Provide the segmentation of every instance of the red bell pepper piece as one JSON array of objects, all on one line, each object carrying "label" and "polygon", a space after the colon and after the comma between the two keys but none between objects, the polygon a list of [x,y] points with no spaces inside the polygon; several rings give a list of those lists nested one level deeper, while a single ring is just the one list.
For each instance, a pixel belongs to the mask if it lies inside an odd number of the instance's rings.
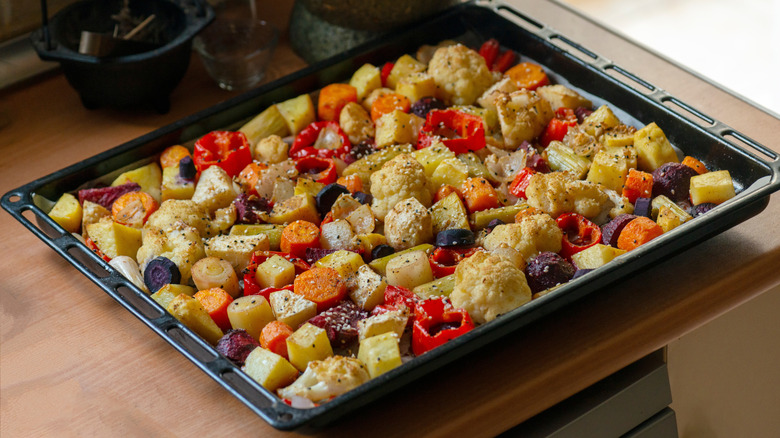
[{"label": "red bell pepper piece", "polygon": [[[351,149],[351,144],[348,137],[340,127],[337,121],[321,121],[312,123],[302,130],[296,137],[288,153],[291,158],[301,158],[311,156],[316,156],[324,158],[337,157],[344,157],[348,155]],[[324,129],[328,129],[335,133],[339,138],[341,142],[341,146],[336,148],[316,148],[315,145],[321,133]]]},{"label": "red bell pepper piece", "polygon": [[[262,295],[268,298],[269,293],[276,291],[271,289],[282,290],[274,288],[261,288],[255,278],[256,271],[258,266],[274,255],[278,255],[293,263],[295,270],[296,276],[301,273],[310,269],[310,265],[300,258],[295,257],[288,253],[275,251],[256,251],[253,255],[249,265],[244,269],[243,273],[244,287],[243,291],[244,295]],[[290,285],[281,289],[287,289],[293,287]]]},{"label": "red bell pepper piece", "polygon": [[600,227],[581,215],[576,213],[565,213],[558,217],[556,221],[558,226],[563,232],[561,256],[568,259],[573,255],[597,244],[602,242],[602,233]]},{"label": "red bell pepper piece", "polygon": [[464,153],[481,149],[486,145],[483,121],[480,117],[451,109],[445,110],[432,110],[427,114],[426,121],[419,134],[417,149],[422,149],[431,145],[436,141],[440,141],[456,154]]},{"label": "red bell pepper piece", "polygon": [[381,83],[383,87],[387,87],[387,79],[391,72],[394,66],[394,62],[386,62],[381,69],[380,73]]},{"label": "red bell pepper piece", "polygon": [[478,52],[485,60],[487,66],[490,68],[493,66],[499,54],[500,48],[499,42],[495,38],[491,38],[483,43],[480,48]]},{"label": "red bell pepper piece", "polygon": [[472,255],[477,251],[476,248],[458,249],[438,247],[429,255],[429,263],[435,277],[440,278],[454,273],[458,264],[464,259]]},{"label": "red bell pepper piece", "polygon": [[555,117],[551,119],[540,138],[540,145],[543,147],[547,147],[551,141],[562,141],[567,133],[569,128],[577,125],[577,119],[574,110],[568,108],[562,107],[555,111]]},{"label": "red bell pepper piece", "polygon": [[412,351],[418,356],[472,330],[475,326],[468,312],[464,309],[455,309],[443,296],[418,302],[415,308],[415,316],[412,335]]},{"label": "red bell pepper piece", "polygon": [[510,50],[507,50],[501,54],[491,67],[491,71],[497,71],[503,73],[507,70],[514,64],[516,59],[516,55],[514,51]]},{"label": "red bell pepper piece", "polygon": [[526,194],[526,190],[530,182],[532,176],[538,172],[533,167],[525,167],[517,174],[508,189],[509,193],[516,197],[521,198],[527,198]]},{"label": "red bell pepper piece", "polygon": [[193,161],[197,170],[200,172],[213,165],[217,165],[226,171],[231,177],[235,176],[250,163],[252,162],[252,158],[249,141],[243,133],[238,131],[213,131],[197,140],[194,146]]},{"label": "red bell pepper piece", "polygon": [[85,238],[85,243],[87,247],[106,262],[110,262],[111,258],[105,255],[98,247],[93,240],[88,237]]},{"label": "red bell pepper piece", "polygon": [[[414,312],[415,306],[419,299],[411,290],[398,286],[390,285],[386,287],[384,294],[384,303],[375,307],[371,312],[372,315],[378,315],[395,310],[404,305],[410,312]],[[411,319],[407,322],[411,325],[412,321]]]},{"label": "red bell pepper piece", "polygon": [[316,156],[308,156],[296,160],[296,168],[299,174],[311,174],[314,181],[327,185],[336,182],[338,175],[335,162],[332,158],[324,158]]}]

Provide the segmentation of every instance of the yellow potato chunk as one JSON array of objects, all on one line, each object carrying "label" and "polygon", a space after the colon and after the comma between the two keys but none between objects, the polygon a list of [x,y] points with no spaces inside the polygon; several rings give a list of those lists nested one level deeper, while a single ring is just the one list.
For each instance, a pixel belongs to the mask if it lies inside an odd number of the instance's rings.
[{"label": "yellow potato chunk", "polygon": [[87,233],[97,246],[107,257],[112,258],[123,255],[135,258],[142,243],[142,230],[119,224],[109,219],[104,219],[99,222],[87,226]]},{"label": "yellow potato chunk", "polygon": [[399,343],[399,339],[397,334],[393,332],[387,332],[382,334],[364,339],[360,342],[358,355],[358,359],[366,365],[371,379],[379,376],[403,364],[400,357]]},{"label": "yellow potato chunk", "polygon": [[468,178],[468,168],[466,164],[456,158],[449,158],[443,160],[436,168],[431,176],[432,189],[436,190],[443,185],[448,184],[457,187],[461,187],[462,183]]},{"label": "yellow potato chunk", "polygon": [[690,183],[690,193],[693,204],[696,205],[703,203],[712,203],[719,204],[735,196],[735,191],[733,181],[728,170],[721,170],[697,175],[692,177]]},{"label": "yellow potato chunk", "polygon": [[573,255],[572,260],[579,269],[595,269],[609,262],[618,256],[626,252],[625,250],[618,249],[608,245],[598,244]]},{"label": "yellow potato chunk", "polygon": [[198,300],[185,294],[181,294],[170,302],[167,308],[168,312],[197,334],[213,345],[216,345],[223,335],[222,331],[216,324]]},{"label": "yellow potato chunk", "polygon": [[287,386],[294,382],[298,375],[298,370],[283,357],[261,347],[256,347],[246,358],[245,364],[242,368],[243,371],[262,386],[271,391]]},{"label": "yellow potato chunk", "polygon": [[320,218],[316,206],[316,202],[314,196],[309,193],[297,195],[274,205],[268,221],[273,224],[285,224],[300,220],[311,222],[316,224],[320,223]]},{"label": "yellow potato chunk", "polygon": [[161,186],[162,182],[162,172],[160,166],[155,162],[147,165],[125,172],[120,175],[112,182],[111,186],[116,186],[131,182],[135,182],[141,186],[141,190],[150,194],[158,203],[162,202]]},{"label": "yellow potato chunk", "polygon": [[50,217],[67,231],[71,233],[75,233],[79,231],[81,225],[82,215],[82,208],[77,198],[70,194],[65,192],[58,200],[52,209],[49,213]]},{"label": "yellow potato chunk", "polygon": [[433,281],[434,278],[426,252],[421,250],[418,250],[400,255],[390,261],[387,265],[387,282],[391,285],[404,287],[411,290],[420,285]]},{"label": "yellow potato chunk", "polygon": [[300,131],[311,123],[315,121],[316,117],[315,108],[309,94],[304,94],[280,103],[276,104],[277,109],[286,122],[290,134],[297,135]]},{"label": "yellow potato chunk", "polygon": [[663,131],[653,122],[634,133],[634,145],[636,149],[638,157],[637,165],[641,171],[651,172],[668,162],[679,162],[677,155]]},{"label": "yellow potato chunk", "polygon": [[355,252],[344,250],[340,250],[333,253],[329,254],[315,262],[314,267],[326,267],[335,269],[338,272],[342,279],[346,279],[355,274],[355,273],[361,266],[365,264],[361,256]]},{"label": "yellow potato chunk", "polygon": [[356,88],[358,100],[362,101],[369,93],[375,89],[381,88],[381,72],[379,68],[373,65],[367,63],[362,66],[354,73],[349,82],[350,85]]},{"label": "yellow potato chunk", "polygon": [[317,307],[315,303],[289,290],[283,289],[283,290],[272,292],[269,296],[271,308],[276,319],[287,324],[294,329],[298,327],[306,321],[316,315],[317,311]]},{"label": "yellow potato chunk", "polygon": [[286,340],[288,352],[289,360],[298,370],[303,371],[305,370],[309,362],[316,360],[322,360],[333,355],[333,351],[325,330],[309,323],[305,323]]},{"label": "yellow potato chunk", "polygon": [[262,288],[271,287],[280,288],[292,283],[295,278],[295,266],[289,261],[278,255],[274,255],[268,259],[257,267],[255,277]]},{"label": "yellow potato chunk", "polygon": [[376,121],[376,132],[375,141],[377,146],[381,148],[392,145],[399,144],[415,143],[417,140],[417,134],[424,121],[419,117],[413,114],[404,112],[400,110],[395,110],[385,114]]},{"label": "yellow potato chunk", "polygon": [[432,76],[426,73],[419,72],[415,72],[399,80],[396,86],[396,92],[407,97],[412,104],[424,97],[435,96],[437,92],[436,84]]},{"label": "yellow potato chunk", "polygon": [[249,295],[237,298],[228,305],[227,314],[231,325],[233,329],[243,329],[254,338],[258,340],[263,327],[276,319],[268,302],[263,296],[257,295]]},{"label": "yellow potato chunk", "polygon": [[197,291],[192,287],[186,285],[176,284],[171,284],[169,283],[160,288],[158,291],[151,295],[151,298],[163,307],[167,309],[170,303],[178,296],[182,294],[189,296],[193,296]]}]

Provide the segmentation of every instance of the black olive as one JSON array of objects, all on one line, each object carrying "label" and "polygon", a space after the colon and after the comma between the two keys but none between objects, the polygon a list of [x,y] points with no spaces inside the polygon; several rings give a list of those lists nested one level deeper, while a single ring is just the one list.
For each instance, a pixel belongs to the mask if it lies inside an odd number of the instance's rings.
[{"label": "black olive", "polygon": [[168,284],[179,284],[181,280],[181,275],[178,266],[171,260],[163,256],[159,256],[149,262],[144,271],[144,283],[152,293],[157,291],[164,286]]},{"label": "black olive", "polygon": [[500,219],[492,219],[488,224],[486,228],[487,230],[492,231],[496,226],[501,225],[506,223]]},{"label": "black olive", "polygon": [[709,211],[713,208],[717,206],[717,204],[711,203],[703,203],[697,205],[692,208],[692,215],[693,217],[697,217],[708,212]]},{"label": "black olive", "polygon": [[475,237],[473,231],[466,229],[448,229],[438,233],[436,236],[436,246],[442,247],[461,246],[467,246],[475,244]]},{"label": "black olive", "polygon": [[388,256],[394,254],[395,250],[389,245],[385,244],[380,244],[372,249],[371,254],[372,259],[376,259]]},{"label": "black olive", "polygon": [[371,204],[373,197],[371,194],[369,194],[362,192],[355,192],[352,196],[362,204]]},{"label": "black olive", "polygon": [[326,215],[331,209],[336,200],[343,194],[350,194],[349,190],[344,185],[333,183],[325,186],[316,196],[317,209],[322,216]]},{"label": "black olive", "polygon": [[185,180],[194,180],[196,176],[197,172],[196,168],[193,161],[192,157],[188,156],[184,156],[179,162],[179,177]]}]

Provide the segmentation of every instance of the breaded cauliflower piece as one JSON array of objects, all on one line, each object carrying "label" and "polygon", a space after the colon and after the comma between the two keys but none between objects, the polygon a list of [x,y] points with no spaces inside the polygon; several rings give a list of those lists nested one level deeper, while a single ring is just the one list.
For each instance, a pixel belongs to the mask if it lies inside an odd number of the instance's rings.
[{"label": "breaded cauliflower piece", "polygon": [[465,309],[476,323],[481,324],[492,320],[530,301],[532,296],[531,292],[524,274],[517,266],[497,255],[483,252],[478,252],[459,263],[455,272],[455,286],[450,296],[453,307]]},{"label": "breaded cauliflower piece", "polygon": [[181,221],[179,221],[164,229],[152,226],[145,226],[142,241],[142,245],[139,249],[136,257],[142,272],[150,261],[156,257],[161,256],[166,257],[176,264],[180,271],[182,284],[187,284],[191,276],[191,269],[195,262],[206,256],[203,244],[198,230]]},{"label": "breaded cauliflower piece", "polygon": [[397,251],[407,249],[425,243],[430,243],[433,239],[432,217],[427,208],[414,198],[409,198],[397,203],[387,214],[385,218],[385,225],[384,230],[387,243]]},{"label": "breaded cauliflower piece", "polygon": [[495,103],[500,125],[506,148],[515,149],[524,141],[531,141],[542,133],[547,124],[553,118],[554,113],[550,104],[537,93],[526,89],[522,89],[508,94],[500,93],[495,99]]},{"label": "breaded cauliflower piece", "polygon": [[361,141],[375,136],[375,126],[366,110],[360,105],[354,102],[349,102],[342,109],[339,116],[339,124],[344,132],[349,138],[351,144],[357,144]]},{"label": "breaded cauliflower piece", "polygon": [[518,90],[516,83],[508,76],[502,78],[485,91],[477,100],[477,104],[484,108],[496,111],[495,99],[502,94],[508,94]]},{"label": "breaded cauliflower piece", "polygon": [[226,171],[218,166],[213,165],[203,171],[197,184],[191,200],[204,207],[207,211],[212,212],[230,205],[235,199],[237,195],[232,178],[228,175]]},{"label": "breaded cauliflower piece", "polygon": [[295,382],[288,386],[278,390],[279,397],[288,398],[295,396],[303,397],[315,402],[319,402],[344,393],[361,385],[370,379],[368,372],[364,364],[359,359],[335,355],[320,361],[316,360],[309,363],[306,370]]},{"label": "breaded cauliflower piece", "polygon": [[549,102],[554,112],[555,111],[562,107],[574,109],[581,107],[589,108],[593,105],[590,101],[575,91],[560,84],[541,86],[535,90],[540,96]]},{"label": "breaded cauliflower piece", "polygon": [[492,85],[495,79],[485,62],[484,58],[475,51],[461,44],[458,44],[437,49],[429,63],[428,72],[433,78],[438,88],[443,91],[445,101],[457,105],[471,105]]},{"label": "breaded cauliflower piece", "polygon": [[370,191],[373,199],[371,208],[378,220],[384,221],[386,215],[396,204],[402,200],[414,197],[424,206],[428,208],[431,204],[432,198],[429,180],[425,173],[423,166],[410,154],[400,154],[383,165],[381,169],[370,175]]},{"label": "breaded cauliflower piece", "polygon": [[255,160],[268,164],[273,164],[285,161],[288,157],[288,146],[279,135],[271,135],[259,141],[254,147],[253,154]]},{"label": "breaded cauliflower piece", "polygon": [[591,219],[599,215],[606,208],[611,208],[612,204],[608,196],[600,185],[582,180],[578,180],[564,172],[553,172],[548,174],[538,173],[532,177],[526,190],[529,205],[556,217],[564,213],[575,212]]},{"label": "breaded cauliflower piece", "polygon": [[191,200],[182,200],[170,199],[163,201],[158,210],[151,214],[144,227],[153,227],[163,229],[167,229],[172,227],[178,222],[182,222],[187,225],[196,229],[201,236],[209,235],[210,223],[209,213],[203,207]]},{"label": "breaded cauliflower piece", "polygon": [[497,250],[504,244],[518,251],[527,263],[541,252],[548,251],[558,253],[561,249],[563,235],[555,220],[547,214],[539,212],[535,214],[525,215],[521,218],[520,222],[498,225],[484,238],[483,243],[484,248],[491,252]]}]

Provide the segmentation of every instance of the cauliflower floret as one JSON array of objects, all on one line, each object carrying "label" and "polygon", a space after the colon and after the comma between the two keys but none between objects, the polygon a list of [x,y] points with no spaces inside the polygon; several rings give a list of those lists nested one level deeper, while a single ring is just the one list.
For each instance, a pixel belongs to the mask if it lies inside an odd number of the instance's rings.
[{"label": "cauliflower floret", "polygon": [[204,207],[207,211],[212,212],[230,205],[237,196],[232,179],[225,170],[217,166],[211,166],[202,172],[191,200]]},{"label": "cauliflower floret", "polygon": [[581,107],[589,108],[593,105],[590,101],[579,94],[575,91],[560,84],[550,85],[540,87],[535,90],[540,96],[550,103],[553,110],[554,111],[562,107],[574,109]]},{"label": "cauliflower floret", "polygon": [[491,252],[497,250],[504,244],[518,251],[526,261],[529,261],[541,252],[548,251],[557,253],[561,250],[562,232],[553,218],[542,212],[534,214],[525,215],[516,223],[504,224],[496,226],[491,233],[486,236],[483,241],[484,248]]},{"label": "cauliflower floret", "polygon": [[354,102],[350,102],[344,106],[339,115],[339,124],[344,132],[347,134],[351,143],[357,144],[361,141],[375,136],[375,127],[367,111],[360,105]]},{"label": "cauliflower floret", "polygon": [[144,227],[153,227],[163,229],[167,229],[172,227],[178,222],[182,222],[187,225],[196,229],[201,236],[207,235],[210,227],[209,218],[209,214],[203,207],[191,200],[182,200],[170,199],[162,202],[158,210],[151,214]]},{"label": "cauliflower floret", "polygon": [[508,94],[499,94],[495,99],[496,108],[506,148],[516,149],[524,141],[531,141],[542,133],[547,124],[553,118],[554,113],[549,103],[534,91],[524,89]]},{"label": "cauliflower floret", "polygon": [[373,197],[372,208],[373,213],[380,221],[384,221],[386,215],[399,201],[413,197],[417,199],[423,206],[427,207],[431,205],[432,198],[429,181],[421,164],[410,154],[400,154],[383,165],[381,169],[373,173],[370,178],[370,190]]},{"label": "cauliflower floret", "polygon": [[288,146],[279,135],[271,135],[259,141],[254,148],[254,159],[267,164],[273,164],[285,161],[288,157]]},{"label": "cauliflower floret", "polygon": [[340,395],[367,382],[370,378],[365,366],[362,362],[355,358],[346,357],[337,355],[329,357],[321,361],[316,360],[309,363],[303,374],[291,385],[278,390],[279,397],[290,399],[294,396],[303,397],[315,402],[326,400],[332,397]]},{"label": "cauliflower floret", "polygon": [[476,323],[481,324],[492,320],[530,301],[532,295],[523,271],[509,261],[497,255],[483,252],[478,252],[459,263],[455,272],[455,286],[450,296],[453,307],[465,309]]},{"label": "cauliflower floret", "polygon": [[450,103],[458,105],[471,105],[494,83],[494,77],[489,70],[483,57],[473,50],[461,44],[437,49],[429,64],[428,72],[433,78],[438,88],[443,91],[445,100]]},{"label": "cauliflower floret", "polygon": [[608,196],[600,185],[582,180],[578,180],[564,172],[553,172],[548,174],[538,173],[532,176],[526,191],[529,205],[556,217],[564,213],[575,212],[591,219],[596,217],[606,208],[611,208],[612,204]]},{"label": "cauliflower floret", "polygon": [[518,90],[516,83],[508,76],[504,77],[494,84],[478,98],[477,102],[481,107],[495,111],[496,109],[495,99],[502,94],[508,94]]},{"label": "cauliflower floret", "polygon": [[428,209],[424,206],[415,198],[408,198],[396,204],[386,216],[385,221],[385,235],[388,244],[398,251],[432,241],[433,237],[432,217]]},{"label": "cauliflower floret", "polygon": [[164,229],[152,226],[145,227],[142,239],[142,245],[138,250],[136,258],[143,272],[150,261],[156,257],[161,256],[166,257],[176,264],[180,272],[182,284],[187,284],[191,275],[191,269],[195,262],[206,256],[203,244],[198,230],[181,221],[179,221]]}]

